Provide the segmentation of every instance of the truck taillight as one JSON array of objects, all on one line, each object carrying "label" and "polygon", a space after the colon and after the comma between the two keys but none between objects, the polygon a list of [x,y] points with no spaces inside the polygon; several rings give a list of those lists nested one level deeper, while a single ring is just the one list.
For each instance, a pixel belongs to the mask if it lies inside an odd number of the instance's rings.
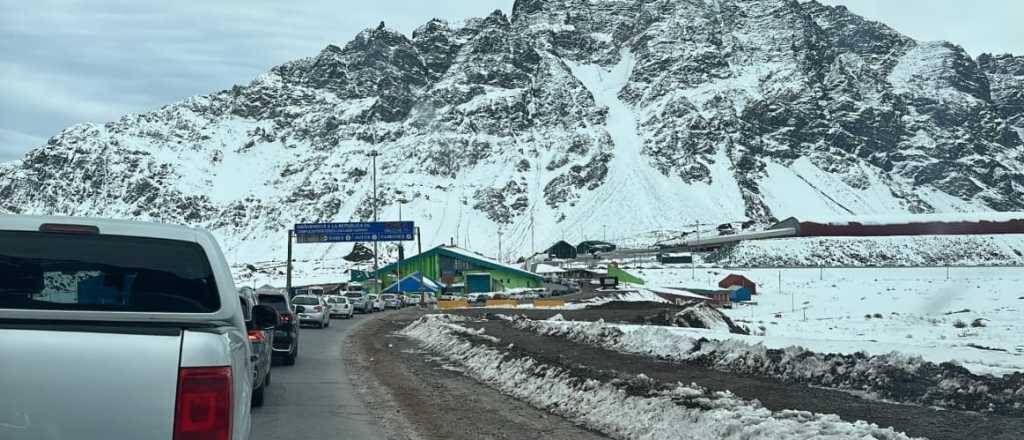
[{"label": "truck taillight", "polygon": [[231,439],[232,413],[232,373],[230,367],[201,367],[197,368],[180,368],[179,374],[174,433],[173,440],[227,440]]},{"label": "truck taillight", "polygon": [[291,315],[287,314],[281,314],[280,317],[282,322],[290,322],[291,318]]},{"label": "truck taillight", "polygon": [[248,338],[250,342],[264,342],[265,338],[262,331],[258,330],[250,330],[248,333]]},{"label": "truck taillight", "polygon": [[318,305],[314,307],[314,309],[317,313],[318,312],[322,311],[322,307],[319,305]]}]

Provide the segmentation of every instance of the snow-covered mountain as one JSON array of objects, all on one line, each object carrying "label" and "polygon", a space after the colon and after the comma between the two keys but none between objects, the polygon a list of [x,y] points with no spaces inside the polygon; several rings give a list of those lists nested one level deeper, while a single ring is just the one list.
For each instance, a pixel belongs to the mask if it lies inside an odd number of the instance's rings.
[{"label": "snow-covered mountain", "polygon": [[[17,161],[0,165],[0,212],[93,215],[186,223],[212,228],[236,263],[284,258],[284,231],[294,222],[366,220],[372,216],[369,151],[378,150],[381,218],[415,220],[422,226],[424,246],[450,241],[496,255],[500,228],[506,255],[522,255],[558,239],[602,238],[643,241],[661,230],[682,230],[695,221],[715,223],[809,215],[996,210],[1024,210],[1024,57],[983,55],[976,60],[950,42],[919,42],[840,7],[790,0],[518,0],[509,16],[499,11],[457,25],[433,19],[408,36],[382,26],[363,31],[344,47],[331,45],[315,56],[280,65],[248,84],[101,124],[71,126]],[[302,245],[299,258],[341,257],[352,245]]]}]

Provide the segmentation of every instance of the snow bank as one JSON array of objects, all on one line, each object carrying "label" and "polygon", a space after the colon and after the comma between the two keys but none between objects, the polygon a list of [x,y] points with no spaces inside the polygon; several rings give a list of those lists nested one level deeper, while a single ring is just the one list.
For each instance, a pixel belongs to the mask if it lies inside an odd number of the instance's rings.
[{"label": "snow bank", "polygon": [[734,339],[713,340],[680,333],[666,327],[607,324],[602,321],[590,323],[579,322],[535,321],[517,316],[512,322],[515,327],[544,335],[564,337],[577,342],[589,344],[623,352],[647,355],[700,365],[719,370],[747,374],[754,374],[784,380],[840,389],[865,392],[888,400],[929,405],[953,409],[989,412],[1014,416],[1024,416],[1024,373],[1009,374],[1000,378],[975,375],[962,367],[951,363],[934,364],[917,357],[895,352],[883,355],[816,353],[797,346],[771,350],[760,344],[750,344]]},{"label": "snow bank", "polygon": [[[567,418],[614,438],[625,439],[764,439],[869,439],[885,440],[910,439],[906,435],[862,421],[846,422],[834,415],[823,415],[791,410],[773,412],[754,402],[745,401],[727,392],[711,392],[695,385],[680,385],[658,389],[653,381],[641,375],[626,383],[608,382],[578,377],[568,370],[538,362],[531,358],[500,351],[483,340],[473,340],[472,331],[454,324],[449,315],[427,315],[409,325],[399,333],[415,339],[428,349],[461,366],[466,374],[534,406]],[[636,392],[638,388],[648,390],[643,393]]]},{"label": "snow bank", "polygon": [[669,303],[669,302],[651,290],[641,288],[634,290],[610,292],[604,295],[599,296],[579,301],[573,304],[588,306],[595,306],[604,304],[615,301],[630,302],[642,302]]}]

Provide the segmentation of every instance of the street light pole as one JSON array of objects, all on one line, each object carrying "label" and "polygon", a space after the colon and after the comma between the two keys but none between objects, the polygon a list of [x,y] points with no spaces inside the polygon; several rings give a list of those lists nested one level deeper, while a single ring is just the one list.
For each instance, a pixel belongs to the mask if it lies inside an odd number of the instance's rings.
[{"label": "street light pole", "polygon": [[499,262],[504,262],[503,258],[502,247],[502,237],[503,233],[501,229],[499,228],[497,233],[498,239],[498,258]]},{"label": "street light pole", "polygon": [[[378,206],[377,175],[376,158],[380,155],[376,149],[367,154],[371,157],[373,170],[372,174],[373,196],[372,200],[373,218],[374,222],[378,222]],[[378,243],[375,237],[373,240],[374,262],[374,277],[375,281],[374,285],[375,289],[375,293],[379,291],[379,278],[377,273],[379,268],[378,249]]]}]

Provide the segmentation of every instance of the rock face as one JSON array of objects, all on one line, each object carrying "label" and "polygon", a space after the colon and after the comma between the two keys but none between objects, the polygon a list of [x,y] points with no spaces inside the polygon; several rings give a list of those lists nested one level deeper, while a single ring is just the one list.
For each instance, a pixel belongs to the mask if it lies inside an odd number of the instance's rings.
[{"label": "rock face", "polygon": [[[920,43],[842,8],[792,0],[655,1],[519,0],[508,17],[500,11],[456,26],[434,19],[407,36],[382,26],[363,31],[344,47],[329,45],[316,56],[277,66],[250,83],[102,125],[84,124],[66,129],[18,161],[0,165],[0,212],[93,215],[179,222],[212,228],[228,248],[229,259],[253,261],[283,254],[283,232],[292,222],[365,220],[372,217],[371,167],[366,153],[377,149],[381,218],[397,218],[399,207],[422,226],[425,245],[450,241],[494,253],[498,228],[504,230],[505,251],[523,255],[553,240],[595,238],[610,225],[615,239],[665,229],[682,229],[691,222],[759,221],[803,215],[1024,209],[1024,57],[982,55],[976,61],[953,43]],[[301,252],[344,256],[350,247]]]}]

